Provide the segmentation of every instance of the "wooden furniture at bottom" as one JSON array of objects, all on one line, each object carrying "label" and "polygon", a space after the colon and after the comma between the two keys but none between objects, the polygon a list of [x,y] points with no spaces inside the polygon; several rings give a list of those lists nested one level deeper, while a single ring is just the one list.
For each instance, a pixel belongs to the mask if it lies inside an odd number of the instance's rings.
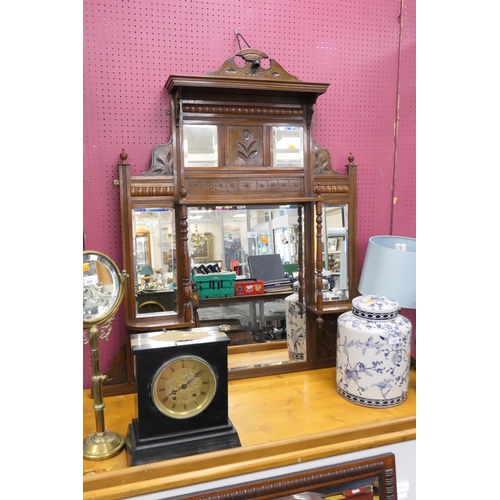
[{"label": "wooden furniture at bottom", "polygon": [[288,474],[233,486],[221,489],[220,487],[204,491],[198,494],[194,493],[170,497],[174,500],[266,500],[270,499],[283,500],[397,500],[396,470],[395,455],[390,453],[353,461],[327,467],[316,468],[299,473]]},{"label": "wooden furniture at bottom", "polygon": [[[389,408],[366,408],[352,404],[338,396],[335,385],[335,367],[284,374],[229,381],[229,416],[239,435],[242,447],[158,462],[141,466],[127,467],[125,451],[110,459],[99,462],[83,461],[83,499],[108,500],[123,499],[155,492],[164,492],[165,499],[169,497],[168,491],[181,487],[299,463],[371,449],[416,439],[416,373],[412,370],[408,399],[401,405]],[[137,398],[135,394],[105,397],[105,416],[107,429],[126,435],[128,425],[137,415]],[[94,412],[89,390],[83,390],[84,416],[84,437],[95,429]]]}]

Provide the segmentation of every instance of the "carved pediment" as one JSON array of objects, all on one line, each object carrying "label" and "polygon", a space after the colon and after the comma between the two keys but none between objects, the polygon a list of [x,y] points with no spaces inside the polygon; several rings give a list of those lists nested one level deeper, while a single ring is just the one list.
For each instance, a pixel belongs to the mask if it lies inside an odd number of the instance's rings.
[{"label": "carved pediment", "polygon": [[[225,61],[221,67],[216,71],[207,73],[205,76],[219,76],[240,78],[243,77],[247,78],[252,77],[267,80],[275,80],[300,82],[301,80],[287,72],[281,65],[274,60],[269,58],[263,51],[251,48],[247,48],[239,51],[236,55]],[[269,68],[263,68],[261,64],[263,59],[268,60],[270,64]],[[237,58],[244,61],[244,66],[236,64]]]}]

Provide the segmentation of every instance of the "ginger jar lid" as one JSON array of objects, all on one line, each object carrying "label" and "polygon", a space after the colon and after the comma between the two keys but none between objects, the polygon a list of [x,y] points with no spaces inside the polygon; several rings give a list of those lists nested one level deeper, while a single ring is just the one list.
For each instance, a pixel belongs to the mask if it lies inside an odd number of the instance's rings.
[{"label": "ginger jar lid", "polygon": [[352,302],[352,313],[356,316],[365,319],[378,321],[391,320],[398,316],[398,311],[399,307],[398,302],[385,296],[373,295],[365,295],[354,298]]}]

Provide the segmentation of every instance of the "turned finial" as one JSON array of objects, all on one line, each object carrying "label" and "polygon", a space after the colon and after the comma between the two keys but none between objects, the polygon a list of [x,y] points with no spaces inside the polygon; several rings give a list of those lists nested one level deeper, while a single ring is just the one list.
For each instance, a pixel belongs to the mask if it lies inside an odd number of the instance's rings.
[{"label": "turned finial", "polygon": [[122,152],[120,154],[120,158],[123,164],[124,163],[125,163],[128,157],[128,155],[129,154],[125,153],[125,149],[123,148],[122,147]]},{"label": "turned finial", "polygon": [[352,153],[353,152],[350,152],[348,158],[349,163],[348,163],[347,167],[356,167],[358,166],[353,163],[354,161],[354,157]]}]

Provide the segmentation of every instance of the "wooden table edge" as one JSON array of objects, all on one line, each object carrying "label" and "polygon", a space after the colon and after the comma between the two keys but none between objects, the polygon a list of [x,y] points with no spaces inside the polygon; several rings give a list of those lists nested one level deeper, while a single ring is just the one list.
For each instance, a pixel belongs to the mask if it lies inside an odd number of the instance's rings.
[{"label": "wooden table edge", "polygon": [[[116,500],[180,487],[293,464],[374,448],[390,444],[416,439],[416,416],[411,416],[352,428],[347,431],[339,430],[276,442],[247,447],[237,448],[132,467],[125,470],[111,471],[105,475],[87,475],[83,481],[83,500]],[[216,465],[207,467],[207,463]]]}]

